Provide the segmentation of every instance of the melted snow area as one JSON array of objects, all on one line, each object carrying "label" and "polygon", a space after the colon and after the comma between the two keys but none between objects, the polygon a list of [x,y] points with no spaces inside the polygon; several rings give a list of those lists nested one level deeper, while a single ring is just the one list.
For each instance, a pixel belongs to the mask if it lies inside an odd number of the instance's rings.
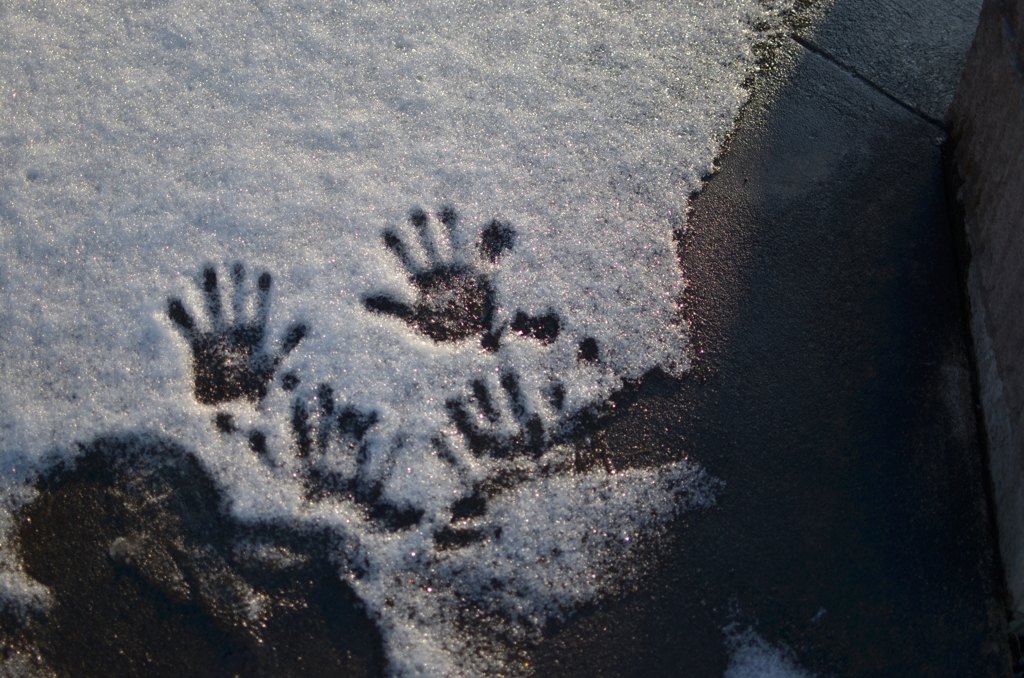
[{"label": "melted snow area", "polygon": [[[237,517],[331,526],[342,537],[338,565],[381,630],[392,676],[480,676],[502,662],[461,629],[460,601],[468,599],[507,636],[529,638],[540,626],[609,591],[630,574],[629,552],[680,512],[713,503],[715,483],[691,462],[614,473],[602,463],[579,464],[590,448],[585,425],[606,412],[610,395],[656,367],[676,376],[687,370],[687,327],[678,314],[682,280],[672,238],[685,227],[688,196],[699,187],[747,94],[740,85],[753,66],[752,46],[779,12],[753,0],[462,1],[148,1],[96,3],[15,0],[0,7],[0,446],[7,511],[32,497],[26,485],[74,443],[112,432],[150,431],[191,448],[223,488]],[[13,604],[45,601],[46,591],[18,573],[17,555],[6,551],[0,582]]]}]

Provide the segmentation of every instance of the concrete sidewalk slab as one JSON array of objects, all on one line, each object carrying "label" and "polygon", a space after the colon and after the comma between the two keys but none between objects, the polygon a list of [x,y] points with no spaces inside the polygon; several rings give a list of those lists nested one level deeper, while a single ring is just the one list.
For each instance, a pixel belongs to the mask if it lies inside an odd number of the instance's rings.
[{"label": "concrete sidewalk slab", "polygon": [[980,0],[903,0],[899,2],[884,0],[837,0],[831,5],[815,5],[809,8],[802,27],[795,32],[799,39],[833,57],[836,61],[853,70],[898,100],[936,121],[941,121],[953,98],[975,30],[981,5]]}]

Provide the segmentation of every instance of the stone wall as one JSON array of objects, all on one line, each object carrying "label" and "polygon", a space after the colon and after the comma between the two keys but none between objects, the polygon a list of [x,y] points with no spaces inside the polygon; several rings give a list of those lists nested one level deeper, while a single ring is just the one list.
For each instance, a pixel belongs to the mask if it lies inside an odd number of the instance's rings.
[{"label": "stone wall", "polygon": [[956,167],[963,182],[958,197],[963,203],[969,249],[968,286],[983,408],[989,440],[1000,544],[1010,591],[1016,606],[1024,612],[1024,44],[1024,0],[985,0],[975,38],[953,103],[947,115]]}]

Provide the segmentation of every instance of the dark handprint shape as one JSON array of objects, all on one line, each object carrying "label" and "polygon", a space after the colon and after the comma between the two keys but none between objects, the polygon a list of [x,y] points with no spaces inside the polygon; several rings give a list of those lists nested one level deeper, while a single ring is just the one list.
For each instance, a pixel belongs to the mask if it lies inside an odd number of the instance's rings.
[{"label": "dark handprint shape", "polygon": [[286,331],[276,352],[270,353],[265,346],[272,276],[264,271],[256,282],[256,318],[246,318],[246,269],[240,262],[231,267],[233,290],[231,322],[225,316],[216,271],[211,265],[203,270],[202,287],[211,326],[210,331],[201,331],[179,298],[168,298],[168,315],[191,347],[195,398],[203,404],[217,404],[243,398],[253,402],[262,401],[279,364],[305,337],[308,327],[302,322],[292,324]]},{"label": "dark handprint shape", "polygon": [[380,420],[375,410],[362,410],[337,398],[332,387],[323,382],[313,390],[300,388],[301,381],[293,371],[282,376],[281,385],[286,392],[294,392],[288,419],[291,436],[288,455],[283,459],[269,450],[267,436],[259,429],[244,430],[236,426],[234,418],[226,412],[218,412],[214,418],[215,427],[223,434],[241,434],[245,436],[252,451],[271,467],[283,467],[302,483],[308,501],[317,502],[329,497],[353,501],[365,508],[367,516],[386,529],[401,529],[416,523],[422,515],[422,511],[397,509],[380,499],[382,479],[374,477],[368,466],[367,434]]},{"label": "dark handprint shape", "polygon": [[[501,331],[494,326],[494,293],[490,278],[484,270],[479,259],[466,247],[457,247],[454,238],[454,230],[458,222],[458,216],[453,207],[447,206],[440,209],[433,218],[419,207],[409,213],[409,223],[417,231],[423,253],[428,261],[423,267],[394,228],[386,230],[383,236],[385,246],[401,261],[418,293],[417,301],[411,306],[386,295],[375,295],[364,298],[364,305],[370,311],[388,314],[402,319],[416,330],[438,342],[455,342],[478,334],[485,349],[497,350]],[[513,247],[516,232],[507,224],[494,218],[483,231],[478,248],[480,258],[495,265],[502,255]],[[439,238],[445,238],[456,256],[447,262],[440,251]],[[438,235],[436,221],[440,223],[444,235]]]},{"label": "dark handprint shape", "polygon": [[295,455],[298,465],[297,475],[302,479],[307,500],[318,501],[331,496],[348,499],[363,507],[367,517],[380,528],[391,531],[401,530],[417,524],[425,513],[422,509],[411,505],[395,506],[382,497],[382,484],[390,473],[386,460],[383,469],[373,469],[365,439],[369,431],[377,424],[379,417],[376,411],[363,411],[352,405],[338,402],[331,387],[323,382],[311,394],[298,394],[293,400],[291,410],[291,425]]},{"label": "dark handprint shape", "polygon": [[322,456],[331,442],[335,440],[347,449],[354,450],[363,439],[366,433],[378,420],[377,412],[364,413],[349,405],[339,406],[335,398],[333,390],[327,383],[318,385],[314,396],[308,399],[298,396],[293,400],[291,423],[296,440],[297,456],[301,458],[310,458],[314,455]]},{"label": "dark handprint shape", "polygon": [[300,467],[299,474],[305,483],[307,496],[311,499],[340,494],[350,495],[358,501],[365,501],[371,493],[365,488],[372,483],[365,477],[364,467],[367,452],[363,443],[367,433],[379,421],[377,411],[364,411],[344,402],[339,402],[330,384],[322,383],[310,393],[294,389],[298,382],[294,375],[285,375],[290,378],[291,390],[297,391],[291,405],[290,420],[295,457]]},{"label": "dark handprint shape", "polygon": [[[514,370],[505,369],[498,380],[500,391],[483,379],[478,378],[470,381],[467,395],[446,401],[446,407],[450,420],[465,440],[471,452],[478,456],[485,454],[494,457],[512,457],[525,454],[537,459],[555,444],[579,439],[579,430],[592,429],[598,416],[592,406],[571,412],[567,409],[565,386],[555,378],[537,393],[539,397],[532,401],[524,394],[519,375]],[[518,311],[510,327],[520,335],[530,337],[544,344],[551,344],[559,331],[559,319],[552,313],[534,318]],[[577,347],[577,361],[593,364],[601,361],[597,340],[587,336]],[[502,400],[515,423],[511,437],[501,426],[503,415]],[[557,425],[546,428],[537,407],[547,408],[556,415]]]},{"label": "dark handprint shape", "polygon": [[[465,438],[471,451],[478,455],[485,453],[496,457],[509,456],[522,451],[536,458],[544,452],[550,441],[539,414],[530,410],[523,393],[518,375],[510,370],[501,374],[499,382],[510,412],[516,423],[517,434],[508,439],[504,439],[496,433],[501,417],[500,407],[486,382],[479,378],[470,383],[471,393],[468,399],[450,399],[446,404],[451,421]],[[561,393],[561,386],[557,385],[554,390]],[[556,399],[552,399],[552,405],[559,404]]]}]

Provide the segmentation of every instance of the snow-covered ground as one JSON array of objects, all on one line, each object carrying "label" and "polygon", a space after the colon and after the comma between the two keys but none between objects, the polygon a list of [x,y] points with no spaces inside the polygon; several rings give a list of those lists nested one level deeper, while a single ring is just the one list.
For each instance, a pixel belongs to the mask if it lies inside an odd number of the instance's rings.
[{"label": "snow-covered ground", "polygon": [[[0,451],[7,513],[30,497],[33,477],[79,442],[112,432],[152,432],[190,448],[224,488],[236,517],[331,526],[344,540],[339,565],[383,633],[391,675],[478,676],[501,663],[454,629],[462,599],[499,613],[510,625],[501,632],[528,638],[541,624],[615,588],[636,540],[652,539],[677,512],[711,504],[717,482],[688,460],[641,472],[575,464],[587,445],[577,425],[601,415],[610,395],[656,367],[676,376],[687,369],[687,327],[679,312],[684,282],[673,237],[686,228],[687,201],[706,175],[747,94],[741,85],[753,66],[752,48],[784,8],[752,0],[293,2],[183,0],[93,3],[16,0],[0,7]],[[17,554],[5,551],[0,583],[11,602],[45,601],[46,593],[19,573]],[[454,532],[459,548],[438,548],[438,535]],[[463,511],[486,494],[487,510]]]}]

